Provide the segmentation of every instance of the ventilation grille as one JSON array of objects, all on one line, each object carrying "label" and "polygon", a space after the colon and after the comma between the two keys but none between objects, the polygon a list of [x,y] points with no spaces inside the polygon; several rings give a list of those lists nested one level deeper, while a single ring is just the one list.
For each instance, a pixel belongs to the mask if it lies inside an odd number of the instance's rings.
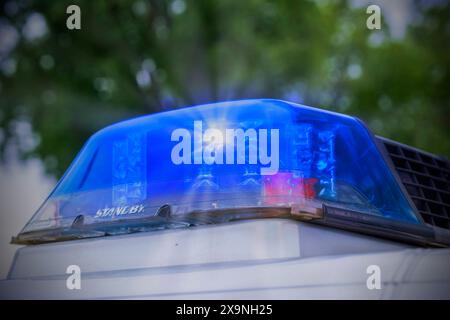
[{"label": "ventilation grille", "polygon": [[431,225],[447,229],[450,229],[450,161],[425,153],[413,148],[387,140],[381,138],[382,143],[384,144],[391,159],[403,184],[415,205],[425,222]]}]

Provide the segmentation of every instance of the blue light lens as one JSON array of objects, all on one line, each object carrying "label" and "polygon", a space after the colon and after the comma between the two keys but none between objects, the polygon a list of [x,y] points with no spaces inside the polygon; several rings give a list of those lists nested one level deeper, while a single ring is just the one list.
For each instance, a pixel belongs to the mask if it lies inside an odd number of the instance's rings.
[{"label": "blue light lens", "polygon": [[419,223],[413,210],[402,192],[366,128],[356,118],[277,100],[244,100],[191,107],[142,117],[115,124],[96,133],[86,144],[53,192],[23,231],[70,225],[76,216],[83,215],[88,223],[152,216],[162,204],[171,204],[175,216],[201,209],[289,206],[300,203],[306,199],[383,217],[413,223]]}]

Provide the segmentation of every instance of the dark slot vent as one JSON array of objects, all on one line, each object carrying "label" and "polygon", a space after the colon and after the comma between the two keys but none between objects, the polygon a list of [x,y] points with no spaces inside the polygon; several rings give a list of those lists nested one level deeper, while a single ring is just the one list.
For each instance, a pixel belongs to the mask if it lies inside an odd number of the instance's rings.
[{"label": "dark slot vent", "polygon": [[450,161],[445,159],[422,152],[416,149],[381,138],[379,138],[386,148],[389,156],[405,188],[425,222],[432,225],[450,230]]}]

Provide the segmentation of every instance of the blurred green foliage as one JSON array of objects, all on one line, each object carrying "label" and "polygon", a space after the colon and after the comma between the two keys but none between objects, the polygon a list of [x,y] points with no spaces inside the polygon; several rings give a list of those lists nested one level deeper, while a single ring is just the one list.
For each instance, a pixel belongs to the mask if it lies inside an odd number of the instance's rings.
[{"label": "blurred green foliage", "polygon": [[[13,49],[0,51],[0,121],[2,137],[0,146],[3,154],[9,141],[16,141],[19,147],[24,123],[30,123],[34,141],[20,148],[22,156],[38,155],[44,160],[49,172],[61,175],[82,145],[93,132],[108,124],[131,117],[187,105],[223,100],[266,97],[279,98],[359,116],[378,134],[433,152],[450,156],[450,6],[448,1],[435,1],[437,5],[426,5],[424,1],[413,2],[413,22],[409,24],[406,34],[399,38],[392,37],[383,12],[381,31],[366,29],[366,7],[356,7],[349,1],[279,1],[259,0],[237,1],[224,0],[160,1],[121,0],[75,1],[3,1],[0,26],[14,26],[19,38]],[[66,7],[75,3],[81,7],[82,30],[66,29]],[[45,19],[44,32],[31,37],[26,34],[27,24],[33,14]]]}]

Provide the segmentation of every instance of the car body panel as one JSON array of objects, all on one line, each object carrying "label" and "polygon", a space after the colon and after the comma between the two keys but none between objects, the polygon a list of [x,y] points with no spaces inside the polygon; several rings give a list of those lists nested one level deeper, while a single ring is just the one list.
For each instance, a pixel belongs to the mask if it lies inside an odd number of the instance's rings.
[{"label": "car body panel", "polygon": [[[260,219],[181,229],[149,232],[118,236],[29,246],[19,249],[7,280],[0,282],[0,297],[4,299],[199,299],[406,299],[427,298],[450,299],[450,249],[426,249],[346,231],[288,219]],[[78,265],[81,270],[81,290],[69,290],[66,285],[67,277],[66,270],[69,265]],[[369,289],[367,283],[369,276],[368,267],[374,265],[380,268],[381,289]]]}]

